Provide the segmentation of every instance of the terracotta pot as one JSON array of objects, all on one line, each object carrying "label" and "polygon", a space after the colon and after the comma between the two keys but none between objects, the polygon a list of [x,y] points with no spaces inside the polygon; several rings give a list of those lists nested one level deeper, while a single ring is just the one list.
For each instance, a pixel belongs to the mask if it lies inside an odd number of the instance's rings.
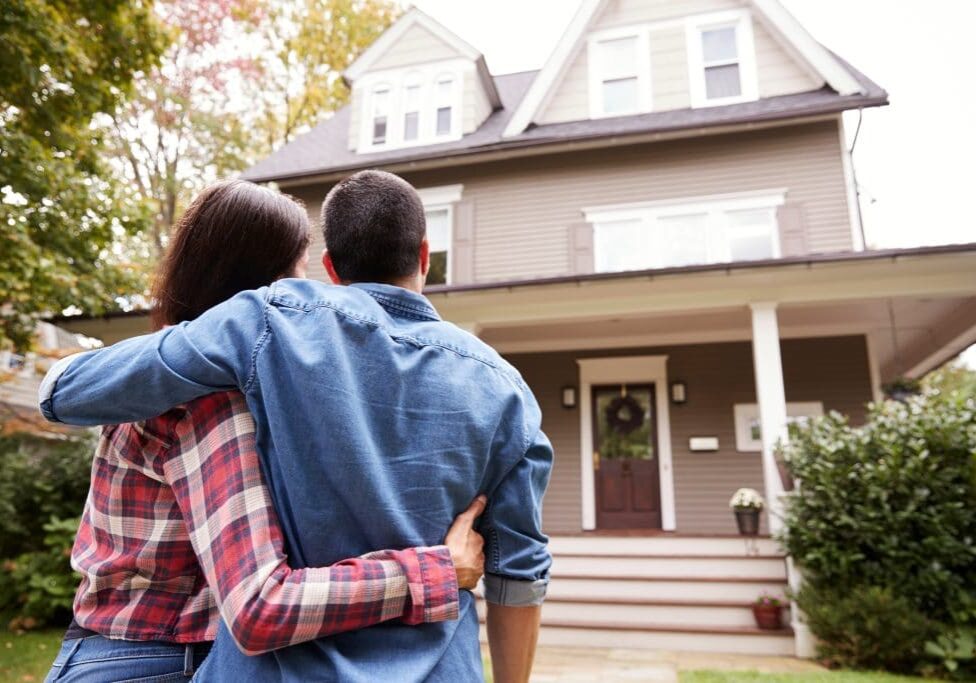
[{"label": "terracotta pot", "polygon": [[782,617],[782,613],[783,607],[777,605],[757,604],[752,606],[754,617],[758,628],[765,630],[778,630],[783,628]]},{"label": "terracotta pot", "polygon": [[757,536],[759,533],[759,520],[760,510],[751,508],[734,509],[734,511],[739,533],[745,536]]}]

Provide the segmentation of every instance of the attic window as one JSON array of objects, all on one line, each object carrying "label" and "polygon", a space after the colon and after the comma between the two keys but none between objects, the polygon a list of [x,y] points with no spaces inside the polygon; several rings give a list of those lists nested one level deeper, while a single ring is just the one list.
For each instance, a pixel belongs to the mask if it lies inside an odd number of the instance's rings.
[{"label": "attic window", "polygon": [[454,89],[454,80],[449,78],[438,79],[436,90],[436,133],[437,137],[450,135],[453,129],[452,121],[453,115]]},{"label": "attic window", "polygon": [[419,138],[420,130],[421,90],[421,85],[419,84],[409,84],[405,87],[404,96],[404,129],[403,133],[404,141],[408,142],[415,141]]},{"label": "attic window", "polygon": [[381,145],[385,144],[387,139],[388,125],[389,97],[390,92],[388,88],[382,87],[374,91],[373,96],[372,137],[372,144],[377,145]]},{"label": "attic window", "polygon": [[751,18],[747,10],[734,10],[692,18],[687,23],[687,34],[692,106],[712,106],[754,100],[758,98],[758,90]]},{"label": "attic window", "polygon": [[589,40],[588,58],[591,118],[625,115],[649,111],[651,107],[650,86],[650,57],[647,32],[624,28],[607,31],[592,35]]}]

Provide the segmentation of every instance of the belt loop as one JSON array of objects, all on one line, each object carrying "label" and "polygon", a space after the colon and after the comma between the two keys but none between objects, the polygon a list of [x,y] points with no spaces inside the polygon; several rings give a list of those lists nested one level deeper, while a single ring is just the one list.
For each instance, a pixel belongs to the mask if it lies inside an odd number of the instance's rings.
[{"label": "belt loop", "polygon": [[194,673],[194,645],[191,643],[186,645],[184,659],[184,668],[183,675],[187,677],[192,677]]},{"label": "belt loop", "polygon": [[59,680],[66,672],[71,660],[81,645],[84,638],[76,638],[74,642],[58,673],[52,680]]}]

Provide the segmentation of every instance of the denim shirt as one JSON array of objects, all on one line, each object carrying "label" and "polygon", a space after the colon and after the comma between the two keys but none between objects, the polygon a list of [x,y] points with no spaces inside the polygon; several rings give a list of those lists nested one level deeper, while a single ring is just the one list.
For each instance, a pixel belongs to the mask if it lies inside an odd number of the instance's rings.
[{"label": "denim shirt", "polygon": [[[554,453],[542,430],[538,404],[517,371],[479,339],[440,319],[426,297],[389,285],[363,284],[344,287],[293,279],[238,295],[191,322],[67,359],[51,369],[40,390],[41,410],[48,419],[81,426],[138,421],[205,394],[235,388],[243,391],[255,420],[263,468],[285,535],[292,567],[321,566],[378,549],[440,544],[451,521],[481,492],[490,498],[479,529],[486,539],[486,600],[507,606],[542,603],[551,559],[541,527],[541,501],[548,482]],[[223,625],[214,650],[199,674],[200,680],[457,681],[482,680],[477,617],[472,595],[462,590],[459,621],[407,626],[395,621],[249,658],[238,651]]]}]

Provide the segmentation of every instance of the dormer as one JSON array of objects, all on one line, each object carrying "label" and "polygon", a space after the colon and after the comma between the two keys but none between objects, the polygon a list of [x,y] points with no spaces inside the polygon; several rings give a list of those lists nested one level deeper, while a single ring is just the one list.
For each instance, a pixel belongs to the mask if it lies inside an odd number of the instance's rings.
[{"label": "dormer", "polygon": [[401,17],[349,66],[343,75],[352,92],[349,137],[349,148],[359,153],[371,153],[455,141],[475,131],[501,103],[494,81],[488,71],[483,55],[473,47],[417,8],[411,8]]},{"label": "dormer", "polygon": [[653,0],[583,0],[579,11],[505,128],[504,137],[518,136],[531,126],[673,111],[727,106],[816,91],[826,87],[843,96],[865,93],[862,85],[775,0],[674,0],[664,3]]}]

